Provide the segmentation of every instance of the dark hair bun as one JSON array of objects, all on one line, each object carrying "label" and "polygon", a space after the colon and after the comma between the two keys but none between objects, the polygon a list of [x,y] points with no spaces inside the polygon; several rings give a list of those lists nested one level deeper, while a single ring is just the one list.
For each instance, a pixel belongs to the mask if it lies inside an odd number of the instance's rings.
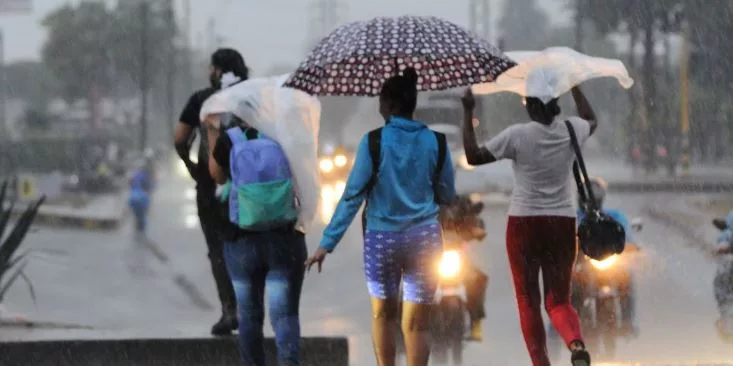
[{"label": "dark hair bun", "polygon": [[403,71],[402,75],[405,81],[410,85],[417,85],[418,77],[416,70],[412,67],[408,67],[403,70]]}]

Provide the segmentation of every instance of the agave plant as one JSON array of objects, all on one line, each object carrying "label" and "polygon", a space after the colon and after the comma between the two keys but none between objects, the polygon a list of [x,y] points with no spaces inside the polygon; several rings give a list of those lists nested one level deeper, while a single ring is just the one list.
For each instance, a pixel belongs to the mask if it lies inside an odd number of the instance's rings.
[{"label": "agave plant", "polygon": [[[22,279],[28,287],[31,296],[35,304],[35,292],[31,282],[24,272],[25,267],[27,266],[30,251],[26,251],[16,254],[35,217],[41,205],[45,200],[45,196],[43,196],[35,202],[27,207],[15,223],[14,226],[7,236],[4,235],[11,223],[11,216],[16,202],[15,198],[8,200],[8,190],[10,181],[5,180],[0,188],[0,302],[1,304],[8,290],[18,279]],[[6,201],[10,201],[10,205],[6,208]]]}]

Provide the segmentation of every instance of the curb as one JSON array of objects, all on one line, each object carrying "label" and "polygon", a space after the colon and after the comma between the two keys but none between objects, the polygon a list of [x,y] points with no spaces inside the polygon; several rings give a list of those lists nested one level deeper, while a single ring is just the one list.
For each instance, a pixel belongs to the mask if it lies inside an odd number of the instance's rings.
[{"label": "curb", "polygon": [[119,227],[126,211],[124,209],[118,218],[90,218],[70,216],[54,214],[48,214],[38,213],[33,223],[51,227],[76,228],[82,228],[88,230],[97,230],[104,231],[113,230]]},{"label": "curb", "polygon": [[[45,213],[43,205],[36,215],[33,224],[57,228],[82,228],[88,230],[98,230],[105,231],[117,229],[127,213],[127,207],[124,203],[124,196],[120,195],[116,214],[99,217],[92,217],[70,213],[65,213],[49,212],[48,208]],[[25,211],[25,206],[16,206],[12,214],[12,218],[18,218]]]},{"label": "curb", "polygon": [[5,328],[23,328],[46,329],[58,329],[73,330],[80,329],[89,330],[93,329],[92,327],[83,325],[75,324],[44,321],[36,321],[27,319],[20,317],[8,317],[4,318],[0,318],[0,329]]},{"label": "curb", "polygon": [[670,181],[622,182],[608,182],[609,191],[627,193],[665,192],[703,193],[722,193],[733,192],[733,180],[729,179],[723,180],[712,180],[704,181],[684,180]]},{"label": "curb", "polygon": [[[21,341],[0,343],[0,364],[19,366],[83,366],[87,365],[124,366],[156,366],[241,365],[235,337],[221,338],[151,339],[60,340],[56,341]],[[301,366],[347,366],[349,351],[347,338],[326,338],[315,337],[301,339]],[[276,352],[274,340],[269,338],[264,341],[268,364],[276,364]]]}]

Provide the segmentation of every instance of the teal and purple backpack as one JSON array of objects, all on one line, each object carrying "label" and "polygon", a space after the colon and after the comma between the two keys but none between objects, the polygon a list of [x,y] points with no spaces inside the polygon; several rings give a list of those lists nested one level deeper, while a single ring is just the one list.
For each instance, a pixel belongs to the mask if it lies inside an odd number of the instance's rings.
[{"label": "teal and purple backpack", "polygon": [[256,130],[251,128],[244,130],[238,126],[225,130],[233,144],[230,154],[230,165],[231,179],[228,197],[229,203],[229,220],[242,229],[250,231],[265,231],[284,227],[295,223],[297,219],[297,205],[292,174],[287,157],[279,144]]}]

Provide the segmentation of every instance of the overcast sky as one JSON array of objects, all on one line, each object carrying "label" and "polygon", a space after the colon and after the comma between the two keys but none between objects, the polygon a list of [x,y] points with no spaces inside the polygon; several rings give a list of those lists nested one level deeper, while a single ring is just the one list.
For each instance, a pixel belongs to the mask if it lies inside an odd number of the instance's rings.
[{"label": "overcast sky", "polygon": [[[255,71],[266,69],[273,64],[294,64],[305,54],[304,43],[308,37],[311,0],[191,0],[192,42],[200,47],[207,47],[207,23],[213,18],[217,34],[224,38],[223,45],[236,48],[242,52],[248,63]],[[342,12],[342,21],[366,19],[381,15],[390,16],[405,14],[426,15],[436,15],[462,25],[468,25],[469,0],[340,0],[346,5]],[[33,14],[0,14],[0,28],[4,33],[6,42],[5,51],[7,61],[39,58],[40,50],[46,35],[45,30],[38,24],[44,15],[62,4],[81,1],[61,0],[33,0]],[[556,22],[567,22],[568,14],[563,11],[566,0],[537,0],[553,17]],[[492,18],[501,13],[502,0],[491,0]],[[184,0],[174,0],[178,17],[182,15],[181,7]],[[494,30],[492,37],[497,36]],[[115,0],[107,0],[109,4]]]}]

